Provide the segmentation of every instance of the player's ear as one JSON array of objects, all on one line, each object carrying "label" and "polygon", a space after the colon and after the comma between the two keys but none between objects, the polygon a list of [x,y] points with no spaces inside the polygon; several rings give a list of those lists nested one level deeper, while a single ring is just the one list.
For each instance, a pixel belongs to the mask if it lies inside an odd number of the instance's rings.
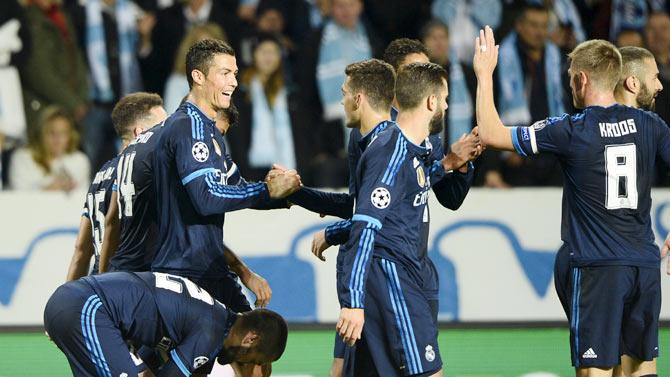
[{"label": "player's ear", "polygon": [[625,80],[624,82],[624,86],[626,90],[636,95],[639,91],[639,82],[635,76],[628,76]]},{"label": "player's ear", "polygon": [[138,126],[134,128],[133,133],[133,134],[135,138],[139,136],[139,135],[145,130],[141,127]]},{"label": "player's ear", "polygon": [[205,79],[205,76],[203,72],[199,70],[195,69],[191,71],[191,76],[193,80],[193,82],[199,84],[201,86]]},{"label": "player's ear", "polygon": [[438,103],[438,99],[437,95],[433,94],[432,94],[428,96],[426,102],[427,109],[432,112],[436,110]]},{"label": "player's ear", "polygon": [[248,331],[242,340],[241,345],[243,347],[252,347],[256,345],[258,343],[259,339],[259,335],[254,331]]}]

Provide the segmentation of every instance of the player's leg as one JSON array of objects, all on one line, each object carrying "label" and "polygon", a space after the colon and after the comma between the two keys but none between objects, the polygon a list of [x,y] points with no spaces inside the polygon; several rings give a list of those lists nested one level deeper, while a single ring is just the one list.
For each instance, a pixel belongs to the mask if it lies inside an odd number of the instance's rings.
[{"label": "player's leg", "polygon": [[603,266],[599,267],[585,267],[572,269],[569,307],[571,351],[572,365],[576,368],[577,376],[612,376],[614,367],[620,364],[621,348],[622,324],[626,300],[633,288],[634,276],[633,268],[624,266]]},{"label": "player's leg", "polygon": [[656,359],[649,361],[645,361],[639,360],[627,355],[623,355],[621,359],[622,363],[621,366],[622,372],[621,376],[630,377],[649,377],[657,375]]},{"label": "player's leg", "polygon": [[45,311],[45,325],[50,337],[65,354],[75,377],[84,376],[119,376],[123,375],[134,376],[139,372],[136,365],[131,358],[129,351],[119,329],[115,326],[100,299],[86,283],[78,281],[61,287],[51,297]]},{"label": "player's leg", "polygon": [[379,313],[382,333],[374,334],[365,330],[369,323],[367,312],[364,332],[378,373],[382,376],[424,376],[441,375],[442,365],[437,338],[438,333],[429,302],[421,285],[400,265],[388,260],[375,258],[372,264],[366,292],[366,302],[373,296],[377,297],[377,307],[370,311]]},{"label": "player's leg", "polygon": [[659,344],[658,339],[661,298],[660,269],[656,268],[649,268],[633,267],[636,272],[636,285],[628,300],[624,314],[622,333],[622,346],[623,350],[622,365],[624,375],[637,377],[657,374],[655,359],[658,357],[658,350]]},{"label": "player's leg", "polygon": [[335,336],[333,356],[333,361],[330,368],[328,376],[331,377],[342,377],[343,368],[344,362],[345,344],[341,337],[336,332]]}]

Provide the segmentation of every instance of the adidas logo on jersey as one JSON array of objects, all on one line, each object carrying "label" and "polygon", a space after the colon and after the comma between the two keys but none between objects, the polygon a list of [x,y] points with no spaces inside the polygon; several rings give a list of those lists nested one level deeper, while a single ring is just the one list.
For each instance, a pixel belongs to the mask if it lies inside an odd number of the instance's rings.
[{"label": "adidas logo on jersey", "polygon": [[594,349],[590,348],[582,355],[582,358],[589,359],[595,359],[599,356],[592,350]]}]

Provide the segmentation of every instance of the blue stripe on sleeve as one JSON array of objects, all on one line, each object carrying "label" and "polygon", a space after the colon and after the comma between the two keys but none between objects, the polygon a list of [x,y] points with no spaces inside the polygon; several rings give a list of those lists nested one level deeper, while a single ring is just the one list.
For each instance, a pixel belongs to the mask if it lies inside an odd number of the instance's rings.
[{"label": "blue stripe on sleeve", "polygon": [[518,127],[511,127],[510,129],[512,141],[514,147],[517,153],[522,156],[527,156],[520,143],[518,136]]},{"label": "blue stripe on sleeve", "polygon": [[382,223],[377,219],[373,217],[366,215],[360,214],[356,214],[352,217],[352,221],[362,221],[367,222],[367,223],[372,225],[378,229],[382,229]]},{"label": "blue stripe on sleeve", "polygon": [[258,195],[265,190],[265,185],[262,183],[248,185],[244,188],[240,188],[233,186],[224,186],[215,182],[213,176],[210,174],[206,174],[205,179],[209,189],[208,191],[213,195],[218,197],[242,199]]},{"label": "blue stripe on sleeve", "polygon": [[206,174],[216,172],[216,169],[212,168],[204,168],[193,172],[188,175],[182,179],[182,184],[185,185],[194,180],[194,179]]},{"label": "blue stripe on sleeve", "polygon": [[385,182],[389,177],[391,173],[393,167],[396,161],[399,157],[401,153],[400,152],[401,147],[402,143],[402,139],[401,135],[398,135],[396,142],[395,148],[393,153],[386,170],[382,179],[382,182]]},{"label": "blue stripe on sleeve", "polygon": [[171,356],[175,363],[181,371],[186,377],[190,377],[190,373],[189,371],[181,360],[176,352],[176,349],[173,349],[170,353]]}]

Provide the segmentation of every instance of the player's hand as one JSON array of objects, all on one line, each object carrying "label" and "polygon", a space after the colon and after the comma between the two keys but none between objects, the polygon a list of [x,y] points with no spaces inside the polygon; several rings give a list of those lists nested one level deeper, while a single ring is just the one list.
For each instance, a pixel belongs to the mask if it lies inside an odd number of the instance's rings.
[{"label": "player's hand", "polygon": [[[663,258],[667,257],[670,253],[670,235],[669,233],[661,249],[660,257]],[[670,258],[668,258],[668,263],[666,271],[667,274],[670,275]]]},{"label": "player's hand", "polygon": [[356,308],[342,308],[336,328],[339,334],[348,345],[353,346],[357,340],[361,338],[362,331],[364,323],[364,309]]},{"label": "player's hand", "polygon": [[316,257],[325,262],[326,260],[324,256],[323,257],[323,252],[331,246],[331,245],[327,243],[325,235],[325,230],[321,230],[313,235],[312,248],[312,252]]},{"label": "player's hand", "polygon": [[245,286],[254,293],[256,297],[255,306],[261,308],[266,307],[269,303],[271,299],[272,295],[272,291],[268,283],[264,278],[257,274],[252,271],[247,271],[249,272],[240,276],[240,279]]},{"label": "player's hand", "polygon": [[272,177],[267,178],[266,181],[271,199],[282,199],[296,191],[302,187],[301,179],[295,170],[286,170]]},{"label": "player's hand", "polygon": [[477,158],[482,152],[482,147],[480,138],[472,133],[462,135],[459,140],[452,144],[449,152],[442,160],[442,164],[445,171],[455,170],[463,166],[468,162]]},{"label": "player's hand", "polygon": [[497,64],[499,46],[495,45],[495,40],[492,29],[487,25],[484,30],[480,30],[479,35],[475,41],[475,52],[473,60],[473,68],[478,79],[480,78],[491,77]]}]

